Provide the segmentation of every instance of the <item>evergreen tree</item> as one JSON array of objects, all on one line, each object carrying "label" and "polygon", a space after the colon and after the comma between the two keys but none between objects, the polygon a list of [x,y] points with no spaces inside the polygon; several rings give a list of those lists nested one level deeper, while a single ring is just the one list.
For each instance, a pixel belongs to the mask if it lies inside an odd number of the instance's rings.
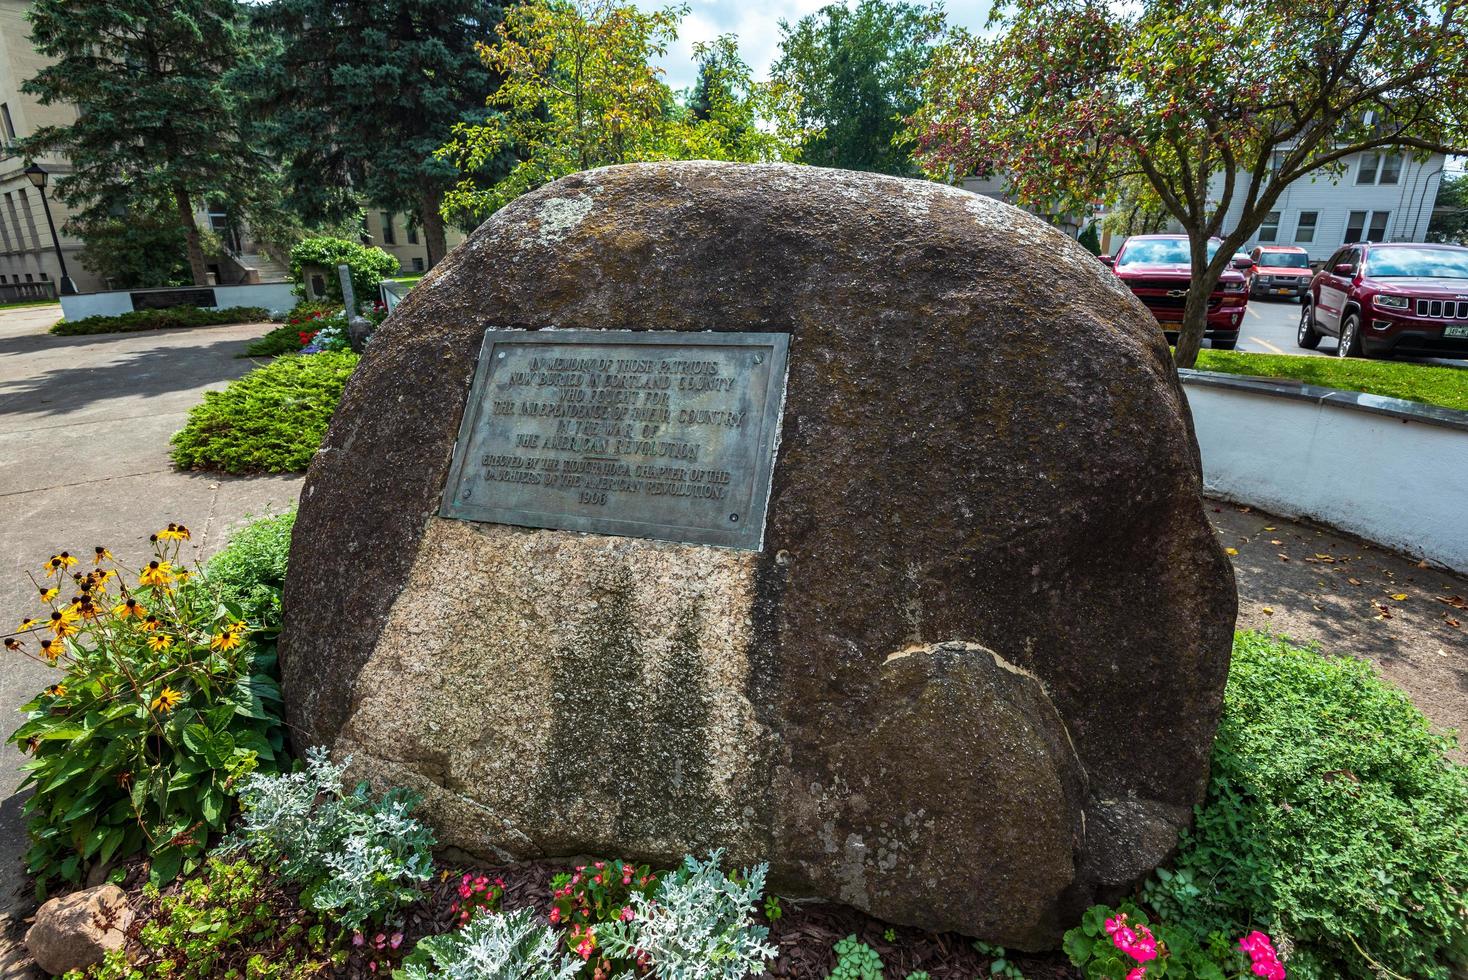
[{"label": "evergreen tree", "polygon": [[[251,82],[271,120],[271,141],[286,161],[296,204],[309,219],[338,219],[355,211],[359,200],[408,215],[423,228],[430,267],[442,258],[447,248],[440,206],[445,191],[467,176],[435,151],[452,137],[456,125],[482,120],[485,95],[497,85],[475,45],[489,41],[503,15],[501,4],[487,0],[276,0],[257,8],[257,23],[276,40],[277,48]],[[493,172],[504,156],[486,162],[484,169]]]},{"label": "evergreen tree", "polygon": [[[74,170],[57,179],[56,194],[73,209],[75,229],[113,227],[128,215],[144,215],[155,226],[147,239],[155,244],[171,240],[155,227],[160,210],[175,222],[194,284],[208,283],[203,241],[194,213],[205,200],[219,194],[244,200],[269,164],[243,129],[246,116],[228,82],[231,73],[252,56],[242,8],[231,0],[36,0],[29,12],[32,40],[38,52],[54,60],[22,86],[44,104],[73,104],[80,110],[74,123],[42,127],[23,143],[27,156],[49,151],[67,155]],[[168,268],[176,261],[172,256],[158,256],[159,267]]]},{"label": "evergreen tree", "polygon": [[793,27],[782,20],[781,56],[773,67],[774,78],[799,95],[801,124],[820,133],[805,144],[804,161],[816,165],[903,175],[918,175],[904,140],[904,120],[921,106],[919,81],[944,22],[941,3],[929,8],[918,4],[863,0],[853,9],[837,2],[801,19]]},{"label": "evergreen tree", "polygon": [[1099,256],[1101,252],[1100,240],[1097,223],[1092,221],[1083,228],[1077,238],[1079,244],[1093,254]]}]

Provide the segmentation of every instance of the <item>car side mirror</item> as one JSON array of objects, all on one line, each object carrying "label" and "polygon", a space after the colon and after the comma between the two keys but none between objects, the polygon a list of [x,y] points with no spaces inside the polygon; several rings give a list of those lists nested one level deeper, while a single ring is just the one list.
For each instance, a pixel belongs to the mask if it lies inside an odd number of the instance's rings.
[{"label": "car side mirror", "polygon": [[1115,257],[1111,255],[1100,255],[1098,258],[1100,262],[1108,267],[1114,267],[1115,263]]},{"label": "car side mirror", "polygon": [[1238,270],[1247,270],[1252,268],[1255,264],[1253,260],[1246,257],[1234,260],[1233,267]]},{"label": "car side mirror", "polygon": [[1334,275],[1349,276],[1353,274],[1353,269],[1350,263],[1337,263],[1333,268]]}]

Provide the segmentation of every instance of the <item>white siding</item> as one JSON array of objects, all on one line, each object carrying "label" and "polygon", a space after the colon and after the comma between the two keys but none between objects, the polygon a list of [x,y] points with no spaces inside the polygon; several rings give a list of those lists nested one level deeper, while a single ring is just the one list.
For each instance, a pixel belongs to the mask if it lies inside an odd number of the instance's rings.
[{"label": "white siding", "polygon": [[[1347,158],[1345,172],[1337,177],[1323,173],[1296,181],[1284,190],[1275,208],[1280,214],[1278,233],[1273,243],[1259,242],[1257,231],[1243,249],[1247,250],[1259,244],[1300,245],[1308,250],[1313,261],[1324,261],[1344,242],[1351,211],[1387,213],[1385,239],[1395,241],[1423,241],[1436,199],[1445,157],[1437,153],[1420,162],[1408,156],[1402,159],[1400,174],[1395,184],[1357,184],[1362,164],[1361,153]],[[1235,225],[1242,210],[1249,176],[1240,173],[1235,185],[1234,200],[1224,227]],[[1316,212],[1317,218],[1312,242],[1296,240],[1301,212]],[[1216,175],[1211,186],[1213,193],[1221,193],[1222,177]]]}]

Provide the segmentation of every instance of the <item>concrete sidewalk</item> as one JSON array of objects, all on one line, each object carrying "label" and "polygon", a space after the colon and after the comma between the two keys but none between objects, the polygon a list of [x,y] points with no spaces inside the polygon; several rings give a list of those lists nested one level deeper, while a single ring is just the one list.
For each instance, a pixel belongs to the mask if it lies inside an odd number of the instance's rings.
[{"label": "concrete sidewalk", "polygon": [[[59,305],[0,310],[0,567],[0,617],[15,621],[37,609],[27,572],[36,573],[48,556],[62,549],[85,555],[105,544],[125,562],[142,558],[149,534],[173,520],[193,529],[196,557],[210,555],[246,516],[282,510],[294,505],[301,484],[298,477],[231,478],[176,472],[168,459],[168,441],[205,390],[218,389],[256,365],[238,356],[248,341],[271,329],[268,323],[80,337],[52,337],[44,331],[61,316]],[[0,748],[0,936],[7,916],[28,915],[32,904],[19,868],[26,841],[16,791],[22,757],[8,745]],[[0,672],[0,737],[18,722],[15,709],[52,681],[49,670],[26,659],[7,657]],[[0,976],[12,976],[4,955],[0,949]]]}]

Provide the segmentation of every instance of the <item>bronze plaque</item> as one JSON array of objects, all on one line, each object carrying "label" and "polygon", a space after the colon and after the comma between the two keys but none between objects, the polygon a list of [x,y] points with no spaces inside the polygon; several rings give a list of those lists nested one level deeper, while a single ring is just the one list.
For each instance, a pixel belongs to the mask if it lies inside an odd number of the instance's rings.
[{"label": "bronze plaque", "polygon": [[788,335],[768,333],[701,333],[487,330],[461,425],[440,514],[448,518],[760,549],[784,391]]}]

